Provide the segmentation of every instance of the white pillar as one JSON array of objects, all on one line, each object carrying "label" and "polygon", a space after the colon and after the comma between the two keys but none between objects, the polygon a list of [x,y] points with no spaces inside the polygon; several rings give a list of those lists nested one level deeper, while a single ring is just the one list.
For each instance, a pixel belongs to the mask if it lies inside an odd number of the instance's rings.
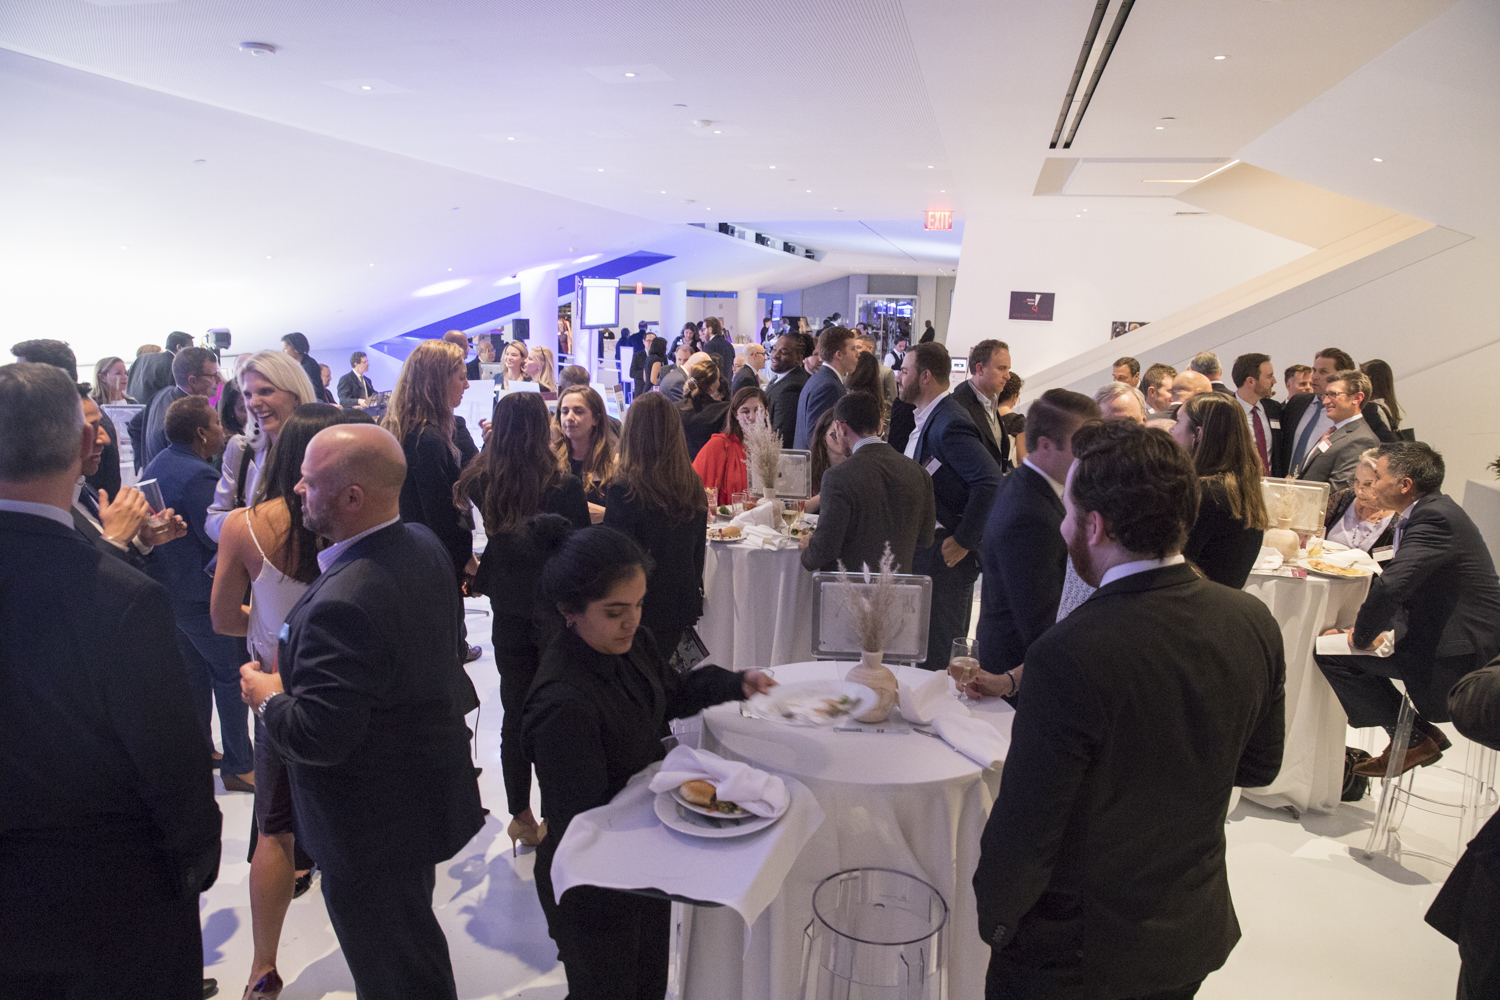
[{"label": "white pillar", "polygon": [[747,343],[755,341],[759,330],[762,312],[758,296],[758,287],[737,289],[738,303],[737,330],[738,337]]},{"label": "white pillar", "polygon": [[661,294],[659,334],[666,337],[669,345],[687,321],[687,281],[681,281],[663,284],[660,289]]},{"label": "white pillar", "polygon": [[521,288],[521,316],[529,320],[530,328],[530,344],[548,347],[555,356],[558,347],[557,336],[557,323],[558,305],[557,286],[558,278],[556,269],[535,269],[522,272],[519,276]]}]

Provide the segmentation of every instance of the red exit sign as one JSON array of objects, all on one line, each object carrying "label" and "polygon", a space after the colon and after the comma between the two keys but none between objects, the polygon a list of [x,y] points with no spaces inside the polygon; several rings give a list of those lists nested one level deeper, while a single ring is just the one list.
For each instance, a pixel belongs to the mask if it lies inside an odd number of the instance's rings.
[{"label": "red exit sign", "polygon": [[952,211],[929,211],[925,213],[924,230],[952,230],[953,215]]}]

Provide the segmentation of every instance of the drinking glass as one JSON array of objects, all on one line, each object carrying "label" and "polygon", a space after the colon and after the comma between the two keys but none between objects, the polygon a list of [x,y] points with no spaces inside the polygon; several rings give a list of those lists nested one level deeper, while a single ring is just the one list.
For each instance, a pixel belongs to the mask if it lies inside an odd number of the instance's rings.
[{"label": "drinking glass", "polygon": [[747,491],[737,491],[732,496],[732,509],[734,514],[738,515],[742,513],[753,505],[753,496]]},{"label": "drinking glass", "polygon": [[962,637],[952,640],[950,661],[948,667],[948,672],[958,686],[958,693],[960,701],[969,700],[965,692],[967,687],[978,675],[981,668],[977,655],[977,639]]},{"label": "drinking glass", "polygon": [[800,502],[796,500],[784,499],[779,502],[779,510],[781,529],[785,533],[796,521],[800,512]]},{"label": "drinking glass", "polygon": [[166,505],[157,479],[151,479],[137,483],[136,488],[141,491],[151,511],[151,515],[145,519],[147,524],[152,528],[159,529],[165,524],[165,520],[160,516]]},{"label": "drinking glass", "polygon": [[707,500],[708,509],[711,514],[717,516],[717,509],[719,505],[718,498],[718,491],[717,487],[704,487]]}]

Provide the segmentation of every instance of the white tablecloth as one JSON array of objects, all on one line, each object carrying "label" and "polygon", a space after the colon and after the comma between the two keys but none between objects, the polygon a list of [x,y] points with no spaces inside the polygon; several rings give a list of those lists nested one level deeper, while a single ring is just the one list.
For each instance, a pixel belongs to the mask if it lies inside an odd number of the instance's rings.
[{"label": "white tablecloth", "polygon": [[705,609],[697,628],[709,651],[711,661],[733,671],[809,660],[812,655],[811,609],[813,588],[811,574],[801,567],[799,549],[764,550],[745,545],[708,542],[704,568]]},{"label": "white tablecloth", "polygon": [[[950,907],[947,943],[947,994],[951,997],[980,997],[990,949],[979,939],[971,877],[977,863],[981,835],[999,787],[1000,772],[984,770],[937,739],[917,734],[840,733],[825,729],[795,728],[741,716],[736,705],[723,705],[704,714],[703,748],[804,782],[828,817],[787,874],[781,892],[754,924],[747,951],[745,944],[746,925],[735,914],[721,909],[691,911],[685,921],[686,969],[681,996],[697,999],[783,1000],[794,995],[800,980],[803,933],[812,918],[811,895],[819,881],[840,870],[867,866],[893,868],[920,877],[937,888]],[[839,677],[853,664],[824,662],[779,666],[775,675],[780,683]],[[1008,739],[1013,711],[998,699],[975,706],[975,716],[991,721]],[[904,683],[919,683],[932,675],[916,668],[893,668]]]},{"label": "white tablecloth", "polygon": [[765,829],[740,837],[717,839],[695,837],[666,828],[654,812],[655,795],[647,786],[660,767],[659,762],[634,775],[626,787],[608,804],[577,815],[569,825],[553,861],[552,879],[558,899],[572,886],[591,885],[614,889],[652,889],[681,898],[724,905],[752,924],[777,895],[789,870],[824,819],[824,813],[807,788],[795,780],[785,781],[792,800],[784,817]]},{"label": "white tablecloth", "polygon": [[1340,803],[1347,717],[1313,658],[1313,641],[1326,629],[1351,627],[1369,588],[1369,578],[1337,579],[1309,575],[1306,579],[1252,574],[1244,589],[1264,601],[1282,628],[1286,666],[1286,738],[1282,769],[1270,786],[1243,789],[1243,794],[1254,802],[1273,807],[1291,806],[1298,811],[1332,812]]}]

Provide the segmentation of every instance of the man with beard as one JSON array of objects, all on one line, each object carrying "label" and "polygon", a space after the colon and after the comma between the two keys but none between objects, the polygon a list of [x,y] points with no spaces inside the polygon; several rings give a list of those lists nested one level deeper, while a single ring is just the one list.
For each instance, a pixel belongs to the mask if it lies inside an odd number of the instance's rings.
[{"label": "man with beard", "polygon": [[321,574],[288,615],[278,650],[279,673],[265,673],[254,661],[241,668],[242,697],[256,711],[287,764],[299,841],[318,859],[327,910],[360,996],[367,998],[455,998],[456,990],[446,940],[431,908],[436,863],[452,857],[484,823],[463,714],[479,704],[460,659],[463,611],[447,550],[425,526],[400,522],[399,497],[407,470],[401,446],[390,433],[374,425],[337,425],[319,432],[307,446],[296,491],[302,496],[307,527],[333,543],[317,555]]},{"label": "man with beard", "polygon": [[777,338],[770,356],[771,375],[766,389],[769,405],[771,426],[781,435],[784,448],[792,448],[794,443],[798,406],[802,390],[810,376],[803,366],[803,338],[796,333],[785,333]]},{"label": "man with beard", "polygon": [[[987,1000],[1177,1000],[1194,996],[1206,975],[1222,966],[1240,935],[1226,875],[1224,824],[1232,787],[1267,785],[1280,771],[1284,734],[1284,656],[1278,623],[1256,597],[1199,578],[1180,553],[1198,507],[1200,487],[1190,458],[1165,432],[1119,421],[1083,426],[1071,438],[1075,460],[1065,484],[1063,533],[1076,571],[1097,593],[1034,642],[1027,653],[1024,708],[1017,713],[1003,783],[983,837],[975,884],[980,937],[993,946],[985,993]],[[1146,656],[1119,636],[1174,635]]]}]

